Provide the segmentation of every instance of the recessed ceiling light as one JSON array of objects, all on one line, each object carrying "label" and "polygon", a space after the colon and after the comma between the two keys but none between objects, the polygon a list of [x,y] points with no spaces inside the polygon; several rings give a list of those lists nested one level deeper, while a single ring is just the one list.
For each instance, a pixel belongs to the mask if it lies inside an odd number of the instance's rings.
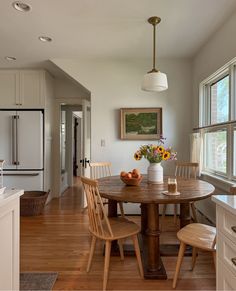
[{"label": "recessed ceiling light", "polygon": [[17,10],[21,12],[27,12],[31,10],[31,8],[28,4],[18,1],[16,1],[12,3],[13,7]]},{"label": "recessed ceiling light", "polygon": [[16,57],[11,56],[7,56],[4,58],[8,61],[16,61]]},{"label": "recessed ceiling light", "polygon": [[40,36],[39,39],[40,41],[45,42],[51,42],[52,40],[52,38],[45,36]]}]

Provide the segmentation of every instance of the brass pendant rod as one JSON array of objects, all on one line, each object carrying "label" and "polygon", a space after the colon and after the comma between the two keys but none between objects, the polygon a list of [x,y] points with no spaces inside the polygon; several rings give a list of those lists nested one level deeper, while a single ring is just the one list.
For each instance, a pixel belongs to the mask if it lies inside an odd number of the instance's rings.
[{"label": "brass pendant rod", "polygon": [[156,16],[155,16],[148,18],[148,22],[153,25],[153,67],[151,71],[148,73],[157,72],[159,71],[156,68],[156,26],[159,22],[160,24],[161,18]]},{"label": "brass pendant rod", "polygon": [[156,26],[157,25],[153,24],[153,69],[151,70],[156,71],[155,64],[156,50]]}]

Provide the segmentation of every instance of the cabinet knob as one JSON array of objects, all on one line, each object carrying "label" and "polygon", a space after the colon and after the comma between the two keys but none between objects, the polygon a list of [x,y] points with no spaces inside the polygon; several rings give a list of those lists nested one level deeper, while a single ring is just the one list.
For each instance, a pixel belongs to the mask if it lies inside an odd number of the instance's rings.
[{"label": "cabinet knob", "polygon": [[236,226],[233,226],[231,227],[232,231],[236,233]]},{"label": "cabinet knob", "polygon": [[232,263],[236,266],[236,258],[231,258]]}]

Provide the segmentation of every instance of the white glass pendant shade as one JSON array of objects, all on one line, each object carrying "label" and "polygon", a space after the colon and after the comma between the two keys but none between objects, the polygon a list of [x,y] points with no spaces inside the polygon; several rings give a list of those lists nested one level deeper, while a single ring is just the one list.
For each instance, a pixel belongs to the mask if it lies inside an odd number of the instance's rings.
[{"label": "white glass pendant shade", "polygon": [[145,74],[143,79],[142,86],[141,85],[142,90],[147,91],[160,92],[168,89],[168,85],[167,78],[166,74],[159,71],[157,72],[153,72]]}]

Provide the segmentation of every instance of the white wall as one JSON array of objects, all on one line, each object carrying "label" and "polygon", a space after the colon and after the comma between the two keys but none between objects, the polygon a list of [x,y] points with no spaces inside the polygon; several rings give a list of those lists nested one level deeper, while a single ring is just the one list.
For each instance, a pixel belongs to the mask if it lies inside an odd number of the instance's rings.
[{"label": "white wall", "polygon": [[[236,22],[236,12],[231,17],[209,40],[201,49],[195,57],[193,61],[193,123],[193,127],[197,127],[198,125],[199,94],[199,83],[209,76],[225,64],[236,56],[236,40],[235,36]],[[214,221],[215,219],[215,205],[210,198],[197,203],[197,207],[207,216]]]},{"label": "white wall", "polygon": [[193,61],[193,87],[194,99],[193,103],[194,113],[193,123],[194,127],[198,127],[198,89],[199,83],[216,71],[225,64],[236,56],[236,39],[235,35],[236,27],[236,12],[231,17],[209,40],[201,49],[195,57]]},{"label": "white wall", "polygon": [[[152,141],[128,141],[120,140],[120,120],[119,109],[122,107],[163,107],[163,128],[164,136],[168,139],[166,144],[172,145],[178,152],[179,159],[189,160],[189,134],[191,131],[192,86],[191,63],[189,60],[181,59],[161,60],[159,66],[161,70],[167,73],[169,84],[169,89],[162,93],[152,93],[141,91],[140,86],[142,78],[145,72],[149,70],[151,65],[150,61],[131,61],[107,60],[101,61],[61,59],[59,60],[53,60],[55,64],[82,84],[91,91],[92,113],[92,161],[111,161],[113,166],[113,173],[118,175],[121,170],[129,170],[135,168],[139,168],[146,174],[147,161],[136,162],[133,158],[133,154],[141,144]],[[170,172],[170,163],[164,162],[165,173]],[[101,139],[105,139],[105,147],[101,147]]]},{"label": "white wall", "polygon": [[90,100],[90,92],[86,90],[79,84],[75,85],[75,81],[65,77],[64,79],[58,78],[60,79],[55,79],[55,94],[56,100],[55,98],[54,113],[54,134],[53,132],[54,140],[53,144],[54,170],[53,174],[54,181],[55,197],[59,197],[62,192],[60,186],[61,176],[60,153],[60,124],[61,106],[62,104],[73,105],[82,105],[82,99]]},{"label": "white wall", "polygon": [[78,84],[74,84],[77,82],[70,80],[71,79],[65,77],[64,79],[60,78],[55,79],[55,94],[57,99],[60,98],[72,98],[89,99],[90,101],[90,92],[86,90],[81,86]]}]

